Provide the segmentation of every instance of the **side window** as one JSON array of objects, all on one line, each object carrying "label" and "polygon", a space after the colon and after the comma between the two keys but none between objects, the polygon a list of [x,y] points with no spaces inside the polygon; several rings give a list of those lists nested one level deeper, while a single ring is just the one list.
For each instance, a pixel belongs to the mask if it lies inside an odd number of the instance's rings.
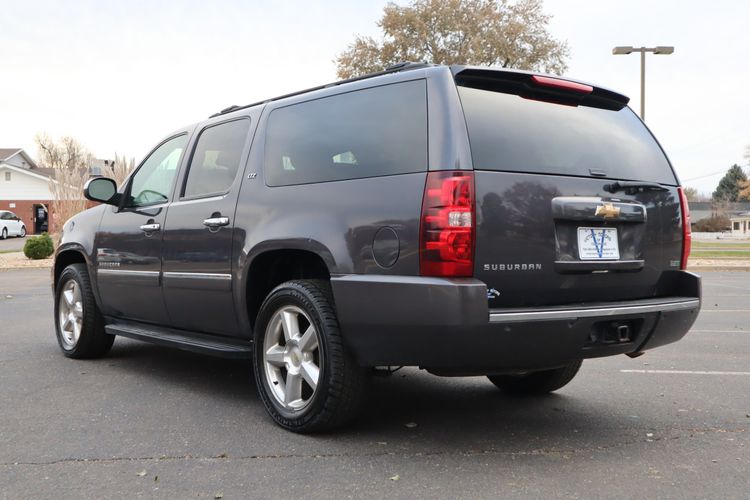
[{"label": "side window", "polygon": [[10,218],[10,212],[0,212],[0,220],[6,220]]},{"label": "side window", "polygon": [[169,140],[157,148],[145,161],[132,178],[129,189],[127,207],[137,207],[161,203],[168,200],[183,151],[189,138],[185,134]]},{"label": "side window", "polygon": [[195,147],[189,168],[182,195],[184,197],[193,197],[226,192],[232,184],[239,169],[242,153],[250,127],[250,119],[241,119],[212,126],[202,131]]},{"label": "side window", "polygon": [[291,105],[273,110],[268,119],[265,143],[265,178],[268,186],[279,186],[381,176],[426,171],[428,166],[427,147],[427,101],[425,80],[417,80],[355,91]]}]

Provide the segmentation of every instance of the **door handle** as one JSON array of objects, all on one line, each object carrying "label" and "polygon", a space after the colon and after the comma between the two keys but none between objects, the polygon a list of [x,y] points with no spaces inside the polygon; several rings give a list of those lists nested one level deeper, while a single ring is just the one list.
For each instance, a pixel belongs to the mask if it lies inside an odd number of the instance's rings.
[{"label": "door handle", "polygon": [[214,217],[208,218],[203,221],[203,224],[209,228],[216,228],[229,225],[229,217],[221,216],[219,217]]},{"label": "door handle", "polygon": [[157,231],[161,228],[159,223],[147,223],[149,224],[144,224],[140,226],[141,230],[148,233],[148,232]]}]

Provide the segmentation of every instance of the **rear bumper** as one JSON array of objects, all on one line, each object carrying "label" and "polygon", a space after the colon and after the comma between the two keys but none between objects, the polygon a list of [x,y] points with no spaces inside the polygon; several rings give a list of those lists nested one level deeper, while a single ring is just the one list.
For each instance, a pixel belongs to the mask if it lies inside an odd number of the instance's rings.
[{"label": "rear bumper", "polygon": [[576,306],[491,310],[487,307],[487,288],[483,282],[473,279],[449,279],[397,276],[351,275],[332,278],[331,282],[342,332],[349,348],[363,366],[408,365],[473,372],[555,367],[577,359],[639,352],[677,341],[685,335],[696,320],[700,307],[700,278],[692,273],[672,271],[662,297],[612,303],[590,303]]}]

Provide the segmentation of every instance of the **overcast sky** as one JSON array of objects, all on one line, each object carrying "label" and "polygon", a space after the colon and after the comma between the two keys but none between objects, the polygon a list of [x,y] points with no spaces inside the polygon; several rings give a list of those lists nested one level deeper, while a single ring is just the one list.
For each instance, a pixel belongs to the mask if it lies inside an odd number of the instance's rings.
[{"label": "overcast sky", "polygon": [[[335,80],[334,57],[358,34],[375,36],[384,1],[364,0],[191,1],[3,0],[0,37],[0,147],[23,147],[35,156],[33,137],[37,132],[76,136],[98,157],[109,158],[118,153],[140,158],[163,136],[184,124],[195,122],[231,104],[242,104]],[[639,109],[639,55],[611,56],[614,45],[675,45],[673,56],[647,56],[647,122],[665,148],[683,182],[710,194],[724,171],[733,163],[748,165],[742,154],[750,139],[750,42],[746,20],[750,19],[750,3],[739,0],[671,1],[546,0],[545,9],[554,16],[549,29],[556,38],[567,40],[572,50],[567,75],[621,91],[632,98],[631,107]]]}]

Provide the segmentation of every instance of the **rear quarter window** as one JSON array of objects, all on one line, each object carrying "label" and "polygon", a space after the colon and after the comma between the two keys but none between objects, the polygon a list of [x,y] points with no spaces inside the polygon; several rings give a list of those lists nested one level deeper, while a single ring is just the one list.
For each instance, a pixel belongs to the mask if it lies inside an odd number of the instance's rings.
[{"label": "rear quarter window", "polygon": [[266,181],[269,186],[280,186],[410,173],[427,170],[427,117],[426,84],[423,79],[355,91],[279,108],[272,111],[267,121],[264,160]]},{"label": "rear quarter window", "polygon": [[606,173],[606,178],[676,184],[675,176],[661,148],[647,129],[628,106],[617,111],[581,105],[575,106],[532,100],[513,94],[460,86],[459,93],[467,123],[474,169],[582,176],[590,176],[592,171]]}]

